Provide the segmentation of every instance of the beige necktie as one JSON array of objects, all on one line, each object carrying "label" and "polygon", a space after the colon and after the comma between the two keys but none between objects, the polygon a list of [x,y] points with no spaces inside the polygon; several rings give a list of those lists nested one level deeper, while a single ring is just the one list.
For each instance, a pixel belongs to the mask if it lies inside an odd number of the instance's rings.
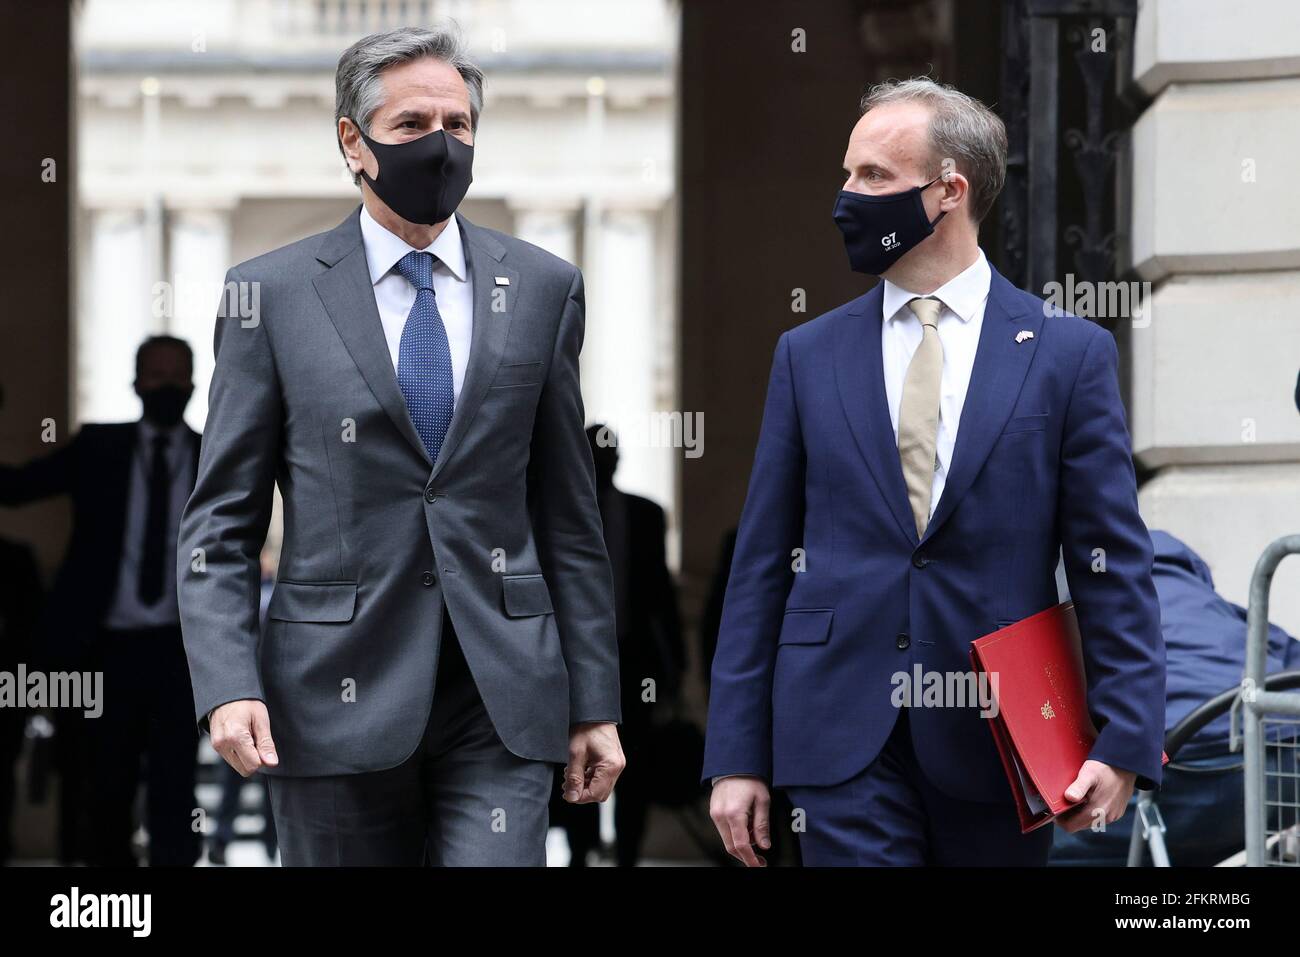
[{"label": "beige necktie", "polygon": [[937,325],[942,303],[933,298],[914,298],[907,304],[922,324],[922,338],[907,368],[900,402],[898,428],[898,449],[906,486],[919,537],[923,536],[928,525],[936,458],[936,448],[943,353]]}]

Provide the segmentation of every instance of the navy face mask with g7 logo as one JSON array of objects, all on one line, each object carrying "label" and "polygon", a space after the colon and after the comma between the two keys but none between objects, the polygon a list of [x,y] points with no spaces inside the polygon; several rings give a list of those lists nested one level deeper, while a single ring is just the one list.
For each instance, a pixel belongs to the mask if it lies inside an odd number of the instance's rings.
[{"label": "navy face mask with g7 logo", "polygon": [[934,221],[928,220],[922,199],[922,192],[942,178],[942,174],[930,182],[901,192],[883,195],[869,195],[841,190],[834,208],[833,216],[843,235],[851,267],[855,271],[878,276],[888,269],[907,252],[933,233],[934,227],[946,214],[942,211]]}]

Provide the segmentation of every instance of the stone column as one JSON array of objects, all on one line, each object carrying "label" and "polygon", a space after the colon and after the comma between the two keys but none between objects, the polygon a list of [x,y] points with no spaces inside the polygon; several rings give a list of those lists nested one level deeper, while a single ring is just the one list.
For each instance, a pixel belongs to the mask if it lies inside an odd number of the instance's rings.
[{"label": "stone column", "polygon": [[163,319],[153,316],[153,287],[162,277],[151,274],[145,215],[139,208],[101,208],[88,211],[88,251],[80,260],[87,265],[80,275],[76,333],[75,413],[79,422],[123,421],[138,418],[141,410],[133,390],[135,349],[146,336],[164,331]]},{"label": "stone column", "polygon": [[594,243],[595,271],[587,278],[587,322],[582,369],[588,421],[606,421],[620,433],[619,486],[626,491],[646,496],[671,509],[674,499],[674,463],[681,450],[663,446],[660,413],[672,412],[659,387],[662,376],[671,368],[671,357],[661,327],[671,323],[670,303],[661,295],[656,266],[656,210],[650,203],[606,208],[595,225]]},{"label": "stone column", "polygon": [[514,217],[513,236],[534,244],[571,263],[578,263],[576,217],[579,206],[578,200],[557,200],[541,203],[520,199],[507,199],[507,205]]},{"label": "stone column", "polygon": [[226,204],[173,210],[168,221],[169,278],[174,294],[170,314],[164,317],[166,332],[189,342],[195,354],[195,392],[187,411],[186,420],[196,429],[201,429],[206,417],[208,388],[214,366],[213,345],[214,323],[226,270],[231,265],[230,212]]},{"label": "stone column", "polygon": [[[1132,331],[1132,433],[1138,461],[1156,471],[1140,492],[1141,509],[1150,527],[1169,530],[1206,557],[1220,593],[1244,606],[1254,563],[1268,541],[1300,530],[1300,416],[1293,401],[1300,358],[1300,325],[1294,314],[1300,295],[1300,196],[1290,185],[1300,145],[1300,8],[1288,0],[1225,4],[1204,0],[1144,0],[1135,28],[1134,79],[1154,99],[1132,130],[1132,266],[1154,289],[1149,309]],[[1300,557],[1283,562],[1274,580],[1270,618],[1300,636]]]}]

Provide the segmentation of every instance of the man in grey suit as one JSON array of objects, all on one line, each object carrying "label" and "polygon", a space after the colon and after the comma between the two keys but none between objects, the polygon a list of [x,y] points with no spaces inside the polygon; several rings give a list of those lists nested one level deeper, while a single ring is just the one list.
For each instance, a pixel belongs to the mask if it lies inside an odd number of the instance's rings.
[{"label": "man in grey suit", "polygon": [[[484,80],[452,32],[405,29],[364,38],[341,55],[336,76],[338,144],[362,192],[363,206],[337,227],[233,267],[215,334],[216,362],[197,484],[182,521],[178,559],[181,613],[200,726],[209,725],[214,748],[242,774],[267,773],[284,864],[543,865],[549,789],[555,764],[565,764],[564,797],[576,803],[606,800],[624,763],[616,729],[620,711],[611,573],[603,541],[579,384],[578,361],[584,326],[584,288],[577,268],[517,239],[476,226],[453,214],[468,186]],[[258,559],[278,482],[285,507],[282,557],[265,635],[258,641]]]}]

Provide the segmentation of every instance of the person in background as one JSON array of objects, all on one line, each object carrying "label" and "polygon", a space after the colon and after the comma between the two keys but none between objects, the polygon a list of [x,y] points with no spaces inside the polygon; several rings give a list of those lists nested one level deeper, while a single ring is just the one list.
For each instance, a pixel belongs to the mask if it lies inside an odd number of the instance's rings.
[{"label": "person in background", "polygon": [[[43,589],[32,548],[21,543],[0,539],[0,671],[14,674],[21,662],[31,668],[35,649],[34,637],[43,593]],[[16,768],[21,755],[28,712],[25,707],[0,707],[0,866],[9,862],[13,852],[12,820],[16,796]]]},{"label": "person in background", "polygon": [[[710,689],[712,665],[720,630],[727,583],[736,546],[737,529],[733,527],[724,534],[699,626],[698,643],[700,654],[700,671],[707,700]],[[775,788],[771,794],[772,805],[769,817],[773,823],[769,831],[770,846],[766,858],[770,864],[780,864],[788,858],[788,862],[796,866],[801,865],[798,841],[788,839],[794,809],[783,789]]]},{"label": "person in background", "polygon": [[[666,715],[678,699],[686,659],[675,586],[667,565],[665,551],[666,519],[664,510],[651,500],[621,491],[613,483],[619,459],[616,434],[604,424],[594,424],[585,431],[594,462],[597,500],[614,581],[615,616],[619,650],[623,749],[629,761],[614,792],[617,865],[634,867],[639,858],[652,792],[650,740],[656,716]],[[584,866],[587,853],[599,844],[597,808],[569,805],[552,800],[552,815],[556,825],[564,827],[570,843],[572,866]]]},{"label": "person in background", "polygon": [[706,694],[710,689],[712,665],[720,629],[727,582],[736,545],[737,530],[734,526],[725,533],[719,551],[699,627],[700,674]]},{"label": "person in background", "polygon": [[618,866],[634,866],[639,858],[651,796],[649,745],[655,718],[665,716],[678,700],[685,666],[685,652],[675,586],[666,562],[665,542],[667,526],[664,510],[652,500],[620,491],[613,482],[619,459],[616,435],[605,426],[598,424],[586,429],[595,467],[597,497],[613,573],[619,653],[624,750],[630,760],[617,786],[614,810]]},{"label": "person in background", "polygon": [[[1242,681],[1246,642],[1246,609],[1217,595],[1209,567],[1195,551],[1168,532],[1153,529],[1154,572],[1166,652],[1166,732],[1206,700]],[[1242,755],[1229,751],[1230,716],[1225,714],[1200,730],[1180,749],[1166,770],[1157,802],[1167,827],[1166,841],[1172,863],[1178,866],[1212,866],[1239,850],[1244,844]],[[1134,815],[1128,815],[1100,832],[1085,830],[1072,834],[1056,829],[1049,863],[1056,865],[1125,865]],[[1266,674],[1300,667],[1300,644],[1282,629],[1270,623]]]},{"label": "person in background", "polygon": [[89,862],[109,866],[133,866],[134,801],[145,772],[150,866],[192,866],[200,849],[193,826],[197,731],[191,719],[193,700],[180,629],[174,559],[181,513],[194,485],[201,438],[181,418],[193,390],[191,349],[184,340],[168,336],[148,338],[137,350],[134,388],[143,405],[143,417],[131,423],[87,424],[47,456],[18,467],[0,467],[0,504],[15,506],[60,495],[72,498],[73,533],[54,587],[46,623],[51,667],[103,672],[103,714],[86,720],[79,709],[56,711],[56,734],[65,738],[60,763],[64,796],[60,814],[65,834],[77,826],[79,801],[86,800],[91,828]]}]

